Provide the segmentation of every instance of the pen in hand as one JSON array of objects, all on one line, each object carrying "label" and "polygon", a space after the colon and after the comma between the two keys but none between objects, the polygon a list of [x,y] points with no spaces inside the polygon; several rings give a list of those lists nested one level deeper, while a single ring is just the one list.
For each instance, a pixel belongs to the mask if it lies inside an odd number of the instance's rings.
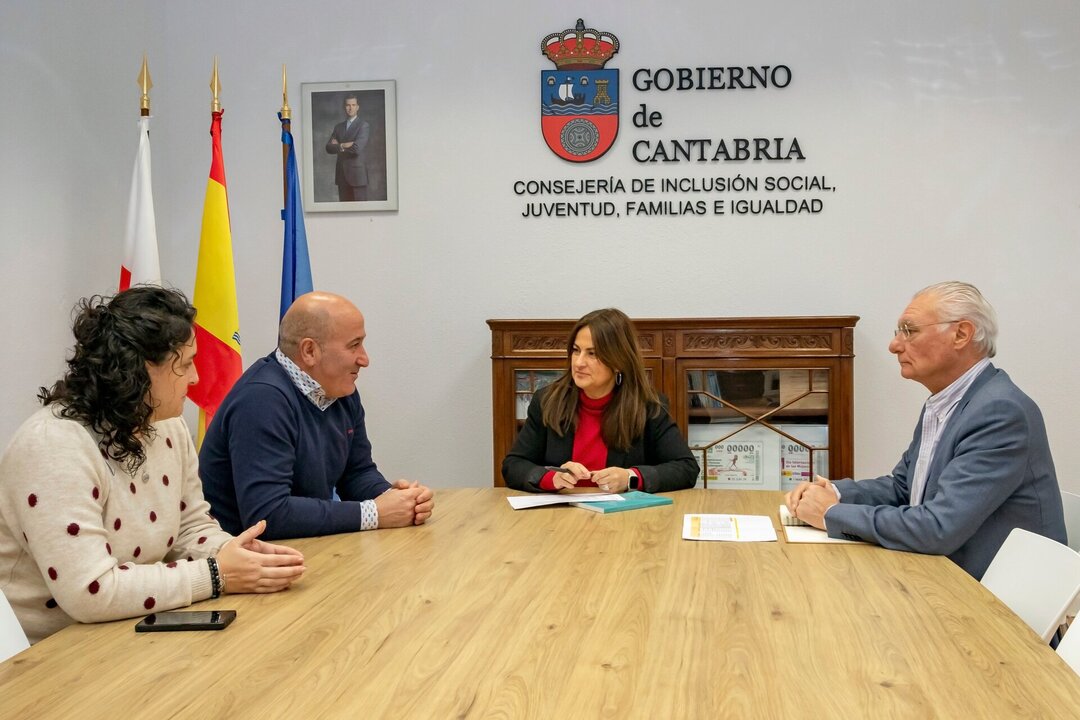
[{"label": "pen in hand", "polygon": [[[571,470],[563,467],[555,466],[545,466],[545,470],[554,472],[559,473],[565,473],[572,474]],[[591,471],[589,474],[591,475]]]}]

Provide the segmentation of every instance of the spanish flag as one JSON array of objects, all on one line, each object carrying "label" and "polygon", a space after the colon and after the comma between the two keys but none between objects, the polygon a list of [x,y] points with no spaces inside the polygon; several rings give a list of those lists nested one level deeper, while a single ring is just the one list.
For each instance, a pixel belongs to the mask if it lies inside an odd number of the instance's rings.
[{"label": "spanish flag", "polygon": [[205,198],[193,305],[197,308],[196,324],[197,352],[195,363],[200,381],[189,390],[189,398],[201,408],[197,436],[200,445],[215,412],[234,383],[242,374],[242,367],[238,311],[225,174],[221,145],[221,111],[213,111],[210,134],[212,138],[212,159]]}]

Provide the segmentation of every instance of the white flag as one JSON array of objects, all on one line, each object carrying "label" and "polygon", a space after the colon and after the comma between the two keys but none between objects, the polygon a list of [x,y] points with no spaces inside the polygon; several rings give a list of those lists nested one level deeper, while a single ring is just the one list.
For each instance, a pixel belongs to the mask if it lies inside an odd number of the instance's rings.
[{"label": "white flag", "polygon": [[123,291],[134,285],[142,283],[160,284],[161,278],[151,182],[151,155],[149,139],[149,117],[144,116],[139,118],[139,145],[134,165],[127,220],[124,253],[120,276],[119,290]]}]

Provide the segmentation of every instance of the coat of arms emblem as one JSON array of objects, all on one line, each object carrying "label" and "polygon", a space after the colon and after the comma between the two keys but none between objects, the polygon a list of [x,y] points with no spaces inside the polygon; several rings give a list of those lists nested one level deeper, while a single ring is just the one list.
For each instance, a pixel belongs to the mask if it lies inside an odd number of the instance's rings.
[{"label": "coat of arms emblem", "polygon": [[613,34],[586,28],[582,19],[578,19],[576,27],[548,35],[541,43],[541,52],[554,63],[557,69],[541,71],[541,123],[543,135],[549,148],[562,158],[574,162],[587,162],[600,158],[612,145],[618,133],[618,70],[603,70],[604,64],[619,50],[619,41]]}]

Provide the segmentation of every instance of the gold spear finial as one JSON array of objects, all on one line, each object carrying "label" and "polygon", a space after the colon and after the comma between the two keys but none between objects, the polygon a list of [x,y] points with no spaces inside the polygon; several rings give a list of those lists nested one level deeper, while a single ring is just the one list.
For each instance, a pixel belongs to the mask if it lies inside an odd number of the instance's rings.
[{"label": "gold spear finial", "polygon": [[221,85],[218,73],[218,59],[215,55],[212,75],[210,83],[210,87],[213,96],[211,106],[212,112],[221,112],[221,106],[219,97],[221,89]]},{"label": "gold spear finial", "polygon": [[150,107],[149,90],[153,87],[152,82],[148,67],[147,55],[144,51],[144,56],[141,69],[137,79],[137,81],[142,91],[140,103],[140,115],[145,116],[150,116]]},{"label": "gold spear finial", "polygon": [[286,66],[283,62],[282,71],[282,84],[283,104],[280,111],[282,119],[291,119],[291,110],[288,103],[287,76]]}]

